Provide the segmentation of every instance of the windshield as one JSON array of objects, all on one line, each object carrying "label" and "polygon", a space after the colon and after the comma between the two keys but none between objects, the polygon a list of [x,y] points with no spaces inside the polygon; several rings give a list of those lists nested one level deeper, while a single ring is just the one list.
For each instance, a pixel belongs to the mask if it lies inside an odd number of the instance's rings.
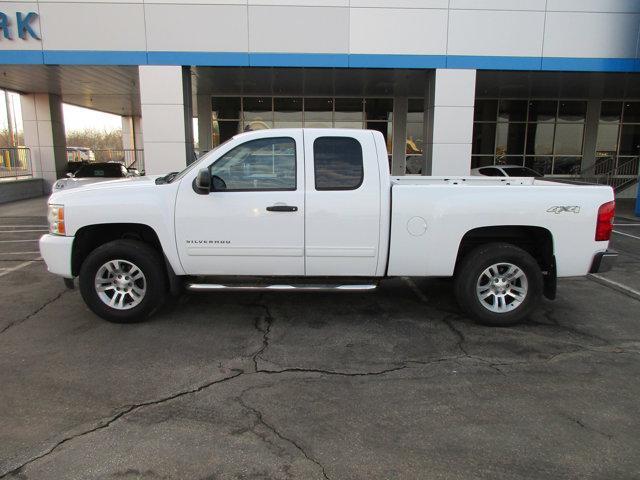
[{"label": "windshield", "polygon": [[509,167],[504,169],[508,176],[515,177],[541,177],[541,174],[531,169],[524,167]]},{"label": "windshield", "polygon": [[125,176],[121,165],[116,163],[111,164],[104,164],[84,165],[77,170],[74,175],[75,178],[100,178],[104,177],[113,178],[120,178]]}]

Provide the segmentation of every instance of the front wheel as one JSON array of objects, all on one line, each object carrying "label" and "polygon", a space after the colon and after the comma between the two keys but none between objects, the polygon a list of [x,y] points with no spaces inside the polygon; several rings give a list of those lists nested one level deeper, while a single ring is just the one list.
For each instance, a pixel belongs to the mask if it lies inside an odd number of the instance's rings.
[{"label": "front wheel", "polygon": [[143,242],[125,239],[110,242],[100,246],[90,253],[81,266],[79,283],[81,295],[89,308],[100,317],[115,323],[130,323],[143,320],[150,315],[161,305],[166,289],[166,283],[161,254]]},{"label": "front wheel", "polygon": [[493,326],[508,326],[517,324],[529,316],[540,300],[543,287],[542,273],[535,259],[527,252],[513,245],[504,243],[493,243],[479,246],[464,257],[456,273],[455,282],[455,291],[458,302],[463,310],[472,316],[480,323]]}]

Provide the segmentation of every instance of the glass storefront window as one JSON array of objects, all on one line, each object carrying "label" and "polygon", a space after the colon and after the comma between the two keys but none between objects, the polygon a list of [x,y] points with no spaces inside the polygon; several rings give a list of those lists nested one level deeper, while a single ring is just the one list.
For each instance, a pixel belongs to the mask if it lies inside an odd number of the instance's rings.
[{"label": "glass storefront window", "polygon": [[393,105],[393,99],[389,98],[379,99],[366,98],[365,101],[365,114],[367,122],[374,121],[392,121]]},{"label": "glass storefront window", "polygon": [[517,122],[526,121],[527,115],[527,106],[528,102],[525,100],[500,100],[498,114],[498,122]]},{"label": "glass storefront window", "polygon": [[405,151],[409,159],[411,155],[422,156],[424,149],[424,99],[420,98],[416,98],[412,99],[408,99],[408,107],[406,123],[406,137]]},{"label": "glass storefront window", "polygon": [[305,126],[311,128],[331,128],[333,125],[333,98],[304,98],[304,118]]},{"label": "glass storefront window", "polygon": [[534,157],[525,157],[525,166],[534,170],[544,175],[548,175],[552,173],[553,158],[549,156],[538,156]]},{"label": "glass storefront window", "polygon": [[640,155],[640,124],[623,124],[621,131],[620,138],[619,155]]},{"label": "glass storefront window", "polygon": [[555,125],[546,123],[533,123],[528,125],[527,130],[527,140],[526,153],[532,155],[553,155],[553,148]]},{"label": "glass storefront window", "polygon": [[587,101],[560,101],[558,116],[558,123],[584,122],[586,117]]},{"label": "glass storefront window", "polygon": [[218,119],[239,120],[241,117],[241,99],[238,97],[214,97],[212,100],[212,110],[214,117]]},{"label": "glass storefront window", "polygon": [[474,114],[474,122],[495,122],[497,117],[498,100],[488,100],[476,99],[475,103]]},{"label": "glass storefront window", "polygon": [[640,102],[625,102],[624,106],[623,119],[623,123],[640,123]]},{"label": "glass storefront window", "polygon": [[557,102],[553,100],[534,100],[529,102],[528,122],[555,123],[557,111]]},{"label": "glass storefront window", "polygon": [[273,112],[272,97],[245,97],[243,100],[243,119],[245,123],[245,127],[249,124],[254,121],[257,123],[262,122],[272,125],[273,117]]},{"label": "glass storefront window", "polygon": [[495,152],[496,123],[479,123],[474,126],[473,136],[472,153],[480,155],[493,155]]},{"label": "glass storefront window", "polygon": [[560,124],[556,126],[556,130],[554,142],[554,155],[581,155],[582,153],[584,126],[583,124]]},{"label": "glass storefront window", "polygon": [[[334,118],[337,128],[362,128],[363,118],[363,99],[359,98],[335,98],[335,109]],[[359,122],[359,127],[350,126],[338,127],[338,122],[342,122],[346,125],[357,125]]]},{"label": "glass storefront window", "polygon": [[622,102],[616,102],[604,101],[601,103],[600,122],[603,123],[619,123],[621,119],[622,107]]},{"label": "glass storefront window", "polygon": [[617,150],[618,142],[619,124],[612,124],[602,123],[598,125],[596,148],[596,156],[615,154]]},{"label": "glass storefront window", "polygon": [[558,175],[572,175],[580,173],[582,158],[580,157],[571,157],[555,156],[553,164],[553,174]]},{"label": "glass storefront window", "polygon": [[278,98],[274,98],[274,128],[301,128],[303,125],[303,100],[300,98]]},{"label": "glass storefront window", "polygon": [[497,129],[495,154],[497,159],[505,155],[520,154],[524,154],[525,134],[525,124],[513,123],[498,123]]}]

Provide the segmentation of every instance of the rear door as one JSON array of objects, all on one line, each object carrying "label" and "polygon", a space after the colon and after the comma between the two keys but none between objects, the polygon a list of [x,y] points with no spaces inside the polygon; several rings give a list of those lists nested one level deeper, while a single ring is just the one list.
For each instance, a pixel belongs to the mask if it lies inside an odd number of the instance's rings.
[{"label": "rear door", "polygon": [[306,187],[305,192],[305,268],[307,276],[375,276],[378,261],[380,226],[380,176],[374,137],[371,132],[355,130],[350,131],[338,130],[333,131],[304,129]]}]

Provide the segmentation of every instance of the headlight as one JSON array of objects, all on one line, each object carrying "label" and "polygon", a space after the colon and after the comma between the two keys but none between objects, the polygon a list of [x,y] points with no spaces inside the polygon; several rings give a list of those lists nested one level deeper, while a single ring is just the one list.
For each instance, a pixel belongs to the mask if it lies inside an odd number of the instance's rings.
[{"label": "headlight", "polygon": [[58,235],[65,235],[64,208],[62,205],[53,205],[49,204],[48,207],[48,215],[49,230],[51,234]]}]

